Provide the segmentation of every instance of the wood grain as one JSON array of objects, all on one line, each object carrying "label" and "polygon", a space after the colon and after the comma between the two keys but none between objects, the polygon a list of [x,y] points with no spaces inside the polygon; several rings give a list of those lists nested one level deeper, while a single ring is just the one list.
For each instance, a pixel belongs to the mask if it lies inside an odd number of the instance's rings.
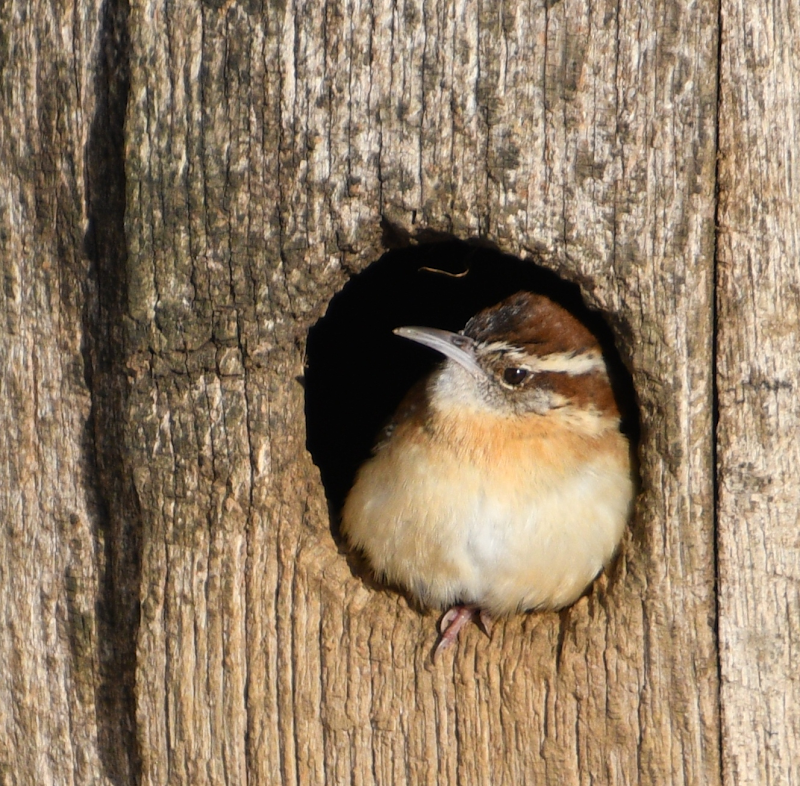
[{"label": "wood grain", "polygon": [[[0,8],[0,259],[3,285],[0,289],[0,613],[0,782],[11,784],[92,784],[130,777],[134,748],[120,703],[123,691],[109,686],[109,669],[120,664],[110,652],[117,640],[109,626],[111,590],[106,509],[93,435],[96,407],[90,357],[96,345],[91,334],[99,322],[90,233],[96,169],[87,154],[95,148],[97,114],[102,101],[97,98],[97,82],[103,72],[97,47],[107,18],[97,3],[9,3]],[[116,669],[115,685],[124,686],[124,676]]]},{"label": "wood grain", "polygon": [[723,51],[721,75],[719,248],[718,294],[719,312],[718,377],[720,417],[718,427],[720,618],[722,737],[727,784],[795,784],[799,782],[800,686],[795,655],[800,628],[800,554],[797,465],[800,458],[797,435],[800,412],[797,391],[800,380],[800,271],[799,267],[800,171],[796,154],[800,113],[797,3],[771,5],[723,4]]},{"label": "wood grain", "polygon": [[[795,145],[798,105],[796,5],[580,3],[300,0],[270,3],[107,0],[104,4],[5,3],[0,9],[0,456],[0,655],[8,677],[0,683],[0,783],[698,784],[797,783],[798,683],[792,658],[798,630],[797,451],[798,297]],[[371,264],[396,245],[436,267],[436,239],[480,240],[578,283],[589,305],[605,314],[631,373],[641,414],[641,494],[618,560],[587,596],[563,613],[520,616],[497,626],[491,641],[471,628],[451,656],[431,664],[436,618],[360,577],[335,540],[336,518],[306,439],[307,334],[349,282],[369,294]]]},{"label": "wood grain", "polygon": [[[669,6],[583,5],[277,4],[263,10],[235,4],[219,8],[177,2],[132,8],[131,98],[126,123],[133,385],[127,417],[129,458],[144,519],[143,610],[138,648],[137,707],[145,782],[239,782],[247,771],[258,782],[461,782],[528,783],[638,782],[711,783],[719,780],[714,581],[711,372],[715,136],[716,8],[705,4],[686,14]],[[354,578],[332,539],[323,490],[304,446],[302,368],[304,336],[348,276],[379,257],[382,216],[412,235],[418,228],[486,238],[518,256],[538,248],[622,328],[621,349],[631,365],[643,411],[642,496],[621,560],[591,595],[564,614],[521,617],[499,627],[491,643],[471,630],[452,661],[430,665],[435,620]]]}]

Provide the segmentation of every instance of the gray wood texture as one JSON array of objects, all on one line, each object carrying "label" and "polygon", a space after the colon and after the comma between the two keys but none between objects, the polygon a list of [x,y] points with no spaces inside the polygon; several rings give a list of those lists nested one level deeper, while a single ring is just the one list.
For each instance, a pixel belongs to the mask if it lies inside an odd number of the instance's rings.
[{"label": "gray wood texture", "polygon": [[[798,381],[797,134],[800,118],[797,5],[556,3],[330,2],[20,3],[0,6],[0,331],[0,662],[0,783],[285,784],[796,784],[800,691],[793,659],[800,633],[796,387]],[[544,264],[580,286],[589,304],[607,316],[634,381],[641,411],[641,493],[618,559],[587,596],[565,612],[521,616],[498,624],[491,641],[470,628],[452,655],[431,664],[436,618],[355,577],[331,535],[329,503],[306,443],[303,379],[307,333],[348,280],[383,255],[387,221],[414,246],[425,231],[490,241],[503,251]]]},{"label": "gray wood texture", "polygon": [[725,15],[721,68],[721,93],[718,268],[718,367],[719,609],[722,727],[727,782],[749,784],[800,784],[800,677],[797,666],[797,645],[800,634],[800,444],[798,440],[800,367],[800,191],[798,160],[800,105],[800,29],[796,5],[783,3],[766,7],[732,4]]}]

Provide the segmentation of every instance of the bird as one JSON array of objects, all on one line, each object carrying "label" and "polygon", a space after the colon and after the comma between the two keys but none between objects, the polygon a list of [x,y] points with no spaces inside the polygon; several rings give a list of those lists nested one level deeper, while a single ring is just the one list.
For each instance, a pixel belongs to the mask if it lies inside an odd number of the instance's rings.
[{"label": "bird", "polygon": [[456,640],[463,627],[475,617],[489,634],[494,620],[530,610],[556,610],[573,604],[610,562],[620,542],[633,505],[634,482],[629,441],[621,429],[621,418],[605,356],[595,335],[570,312],[545,295],[522,291],[474,315],[460,332],[413,326],[395,328],[395,334],[438,351],[445,358],[432,372],[412,387],[379,437],[370,458],[360,466],[342,509],[341,532],[352,548],[361,552],[378,579],[403,589],[423,606],[443,611],[433,660]]}]

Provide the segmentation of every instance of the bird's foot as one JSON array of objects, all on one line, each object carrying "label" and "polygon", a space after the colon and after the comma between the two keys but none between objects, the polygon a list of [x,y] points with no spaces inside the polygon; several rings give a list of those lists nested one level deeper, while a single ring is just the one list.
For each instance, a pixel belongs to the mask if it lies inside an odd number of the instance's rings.
[{"label": "bird's foot", "polygon": [[478,616],[480,624],[486,635],[490,637],[493,624],[493,619],[487,612],[473,605],[452,606],[443,616],[439,626],[441,635],[440,640],[434,651],[433,657],[434,661],[441,652],[449,647],[457,638],[462,628],[471,620]]}]

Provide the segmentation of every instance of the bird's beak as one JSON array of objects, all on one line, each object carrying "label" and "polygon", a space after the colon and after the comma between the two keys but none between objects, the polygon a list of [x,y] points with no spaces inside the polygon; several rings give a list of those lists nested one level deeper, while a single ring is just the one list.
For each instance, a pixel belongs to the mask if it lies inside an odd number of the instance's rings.
[{"label": "bird's beak", "polygon": [[464,335],[433,328],[409,326],[396,328],[393,332],[398,335],[429,347],[439,352],[458,363],[476,377],[484,377],[485,373],[477,362],[475,352],[475,344],[474,340]]}]

